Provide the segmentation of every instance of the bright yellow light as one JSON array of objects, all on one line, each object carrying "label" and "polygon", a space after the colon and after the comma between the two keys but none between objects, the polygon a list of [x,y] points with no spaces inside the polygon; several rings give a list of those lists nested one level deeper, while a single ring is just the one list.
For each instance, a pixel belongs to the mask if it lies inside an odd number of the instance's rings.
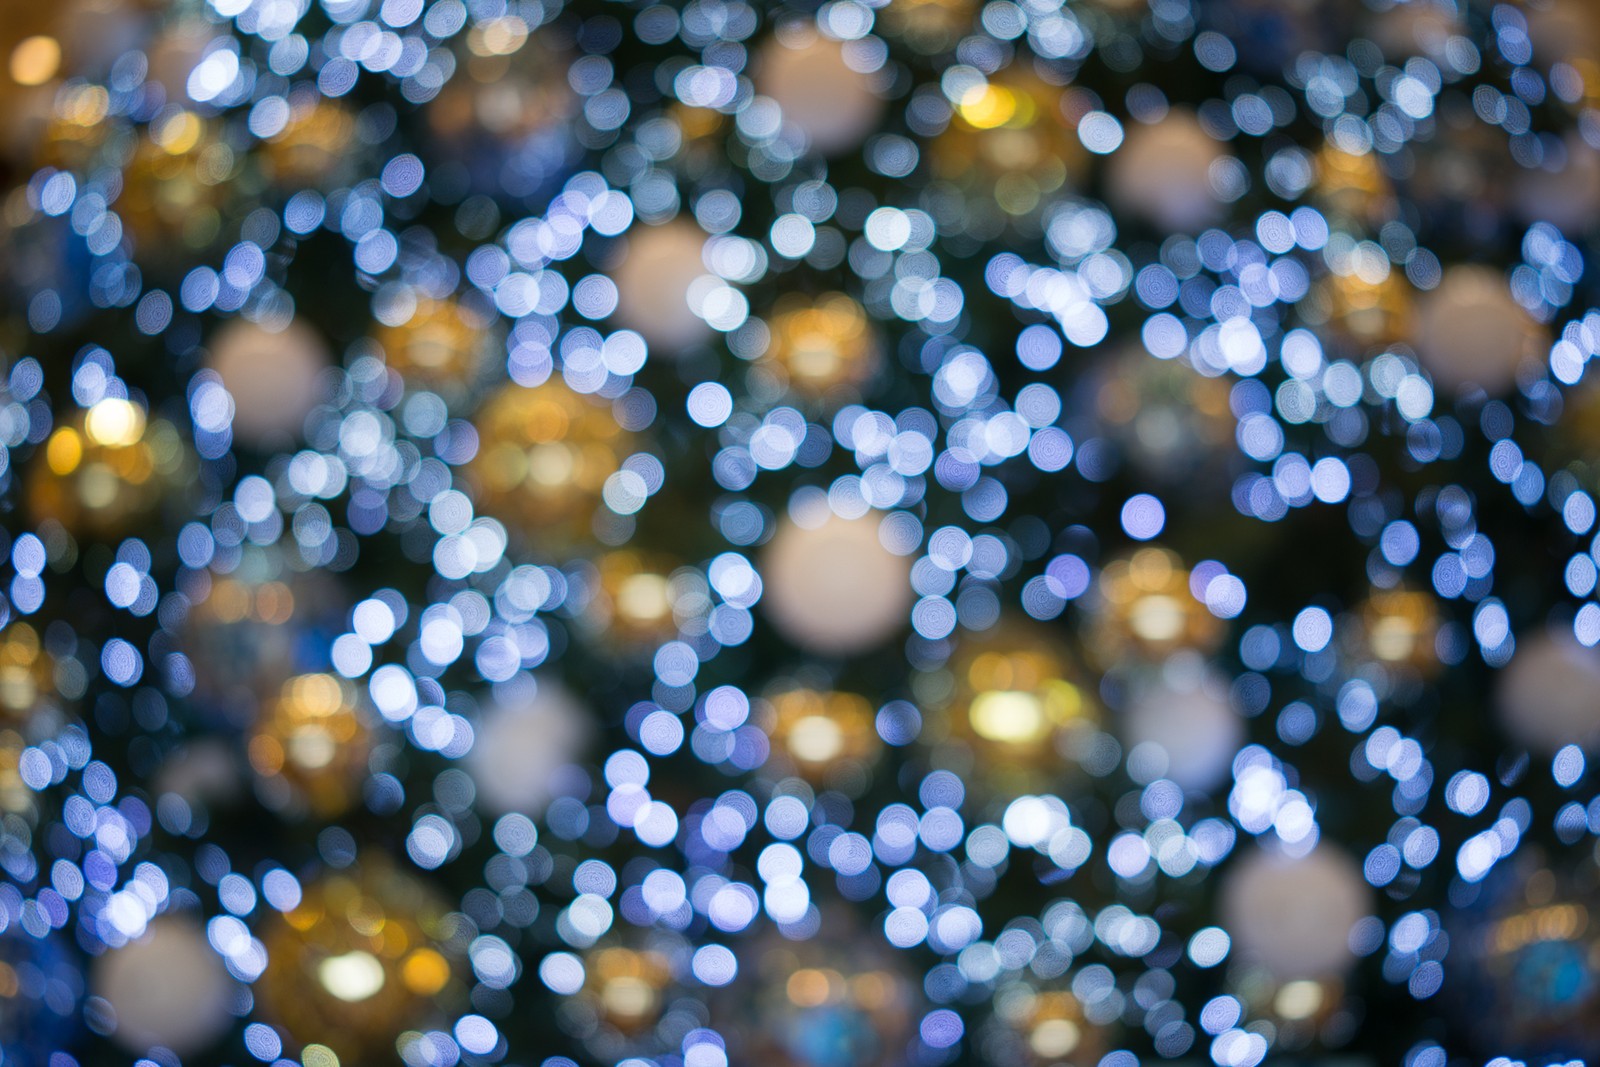
[{"label": "bright yellow light", "polygon": [[510,55],[523,47],[529,37],[529,28],[523,19],[515,15],[501,17],[489,21],[469,35],[469,47],[479,55]]},{"label": "bright yellow light", "polygon": [[343,705],[343,692],[338,679],[328,674],[310,674],[297,677],[286,684],[285,689],[289,699],[300,705],[307,715],[327,715],[338,711]]},{"label": "bright yellow light", "polygon": [[838,757],[844,746],[844,734],[838,723],[824,715],[810,715],[795,721],[788,735],[788,748],[794,757],[807,762],[822,763]]},{"label": "bright yellow light", "polygon": [[639,621],[651,621],[667,618],[671,611],[668,582],[665,577],[655,574],[644,573],[632,575],[623,580],[617,593],[617,607],[620,614],[629,619]]},{"label": "bright yellow light", "polygon": [[1411,657],[1417,644],[1417,629],[1411,620],[1402,617],[1391,616],[1380,619],[1373,627],[1371,641],[1373,651],[1379,658],[1393,662],[1403,661]]},{"label": "bright yellow light", "polygon": [[86,430],[91,440],[103,446],[114,447],[125,447],[136,443],[143,434],[145,426],[145,413],[136,405],[127,400],[115,398],[104,398],[91,407],[86,418]]},{"label": "bright yellow light", "polygon": [[286,740],[290,760],[298,767],[307,771],[321,770],[331,765],[338,751],[337,741],[325,728],[317,724],[307,724],[295,730]]},{"label": "bright yellow light", "polygon": [[957,108],[960,115],[966,122],[978,129],[992,129],[1003,125],[1013,118],[1017,110],[1017,103],[1013,93],[1003,88],[988,84],[972,86],[964,92]]},{"label": "bright yellow light", "polygon": [[1048,733],[1050,726],[1049,718],[1040,698],[1035,693],[1016,691],[988,691],[979,694],[972,702],[969,713],[970,722],[975,733],[987,740],[1011,744],[1022,744],[1040,741]]},{"label": "bright yellow light", "polygon": [[812,1008],[820,1006],[835,998],[843,978],[834,971],[806,968],[793,972],[786,984],[786,993],[791,1002],[802,1008]]},{"label": "bright yellow light", "polygon": [[180,155],[189,151],[198,143],[203,129],[200,118],[191,112],[180,111],[165,120],[152,130],[152,140],[165,151],[172,155]]},{"label": "bright yellow light", "polygon": [[1143,640],[1151,642],[1164,642],[1174,640],[1184,631],[1185,613],[1181,604],[1174,597],[1159,594],[1140,597],[1130,611],[1129,624],[1134,633]]},{"label": "bright yellow light", "polygon": [[326,958],[318,967],[318,977],[325,989],[336,998],[349,1003],[357,1003],[376,995],[384,986],[386,978],[382,963],[369,952],[356,950],[340,956]]},{"label": "bright yellow light", "polygon": [[418,948],[409,954],[402,965],[401,976],[406,987],[414,993],[425,996],[437,994],[448,982],[450,975],[450,965],[441,954],[429,948]]},{"label": "bright yellow light", "polygon": [[626,1018],[642,1018],[650,1012],[656,1002],[656,991],[650,984],[641,978],[630,976],[620,976],[607,981],[602,992],[602,998],[609,1014]]},{"label": "bright yellow light", "polygon": [[62,427],[53,433],[47,445],[46,454],[48,465],[53,473],[60,476],[65,476],[76,470],[82,460],[83,444],[80,435],[70,427]]},{"label": "bright yellow light", "polygon": [[57,41],[52,37],[40,35],[27,38],[18,44],[11,54],[9,67],[11,77],[17,84],[25,86],[39,86],[50,80],[58,71],[61,60],[61,49]]},{"label": "bright yellow light", "polygon": [[1048,1019],[1039,1023],[1033,1030],[1028,1042],[1035,1053],[1043,1058],[1052,1059],[1069,1055],[1079,1044],[1081,1033],[1079,1026],[1073,1021],[1065,1019]]},{"label": "bright yellow light", "polygon": [[531,478],[543,486],[564,486],[571,480],[577,467],[578,459],[574,449],[561,441],[534,445],[528,452],[528,467]]},{"label": "bright yellow light", "polygon": [[1298,980],[1286,983],[1277,993],[1274,1003],[1275,1011],[1285,1019],[1301,1019],[1309,1017],[1321,1008],[1323,1000],[1323,990],[1317,982],[1308,980]]}]

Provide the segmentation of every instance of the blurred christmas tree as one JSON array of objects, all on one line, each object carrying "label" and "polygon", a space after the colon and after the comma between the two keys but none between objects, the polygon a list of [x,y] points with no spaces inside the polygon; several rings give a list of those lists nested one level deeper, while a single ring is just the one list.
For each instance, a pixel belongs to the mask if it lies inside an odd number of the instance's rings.
[{"label": "blurred christmas tree", "polygon": [[6,1064],[481,1064],[840,1067],[1283,1062],[1564,1064],[1600,1054],[1600,941],[1591,925],[1600,814],[1585,761],[1600,744],[1596,521],[1600,396],[1584,373],[1600,342],[1583,275],[1600,215],[1600,11],[1587,0],[1036,0],[839,0],[812,6],[535,0],[0,0],[0,335],[6,590],[0,605],[0,1042]]}]

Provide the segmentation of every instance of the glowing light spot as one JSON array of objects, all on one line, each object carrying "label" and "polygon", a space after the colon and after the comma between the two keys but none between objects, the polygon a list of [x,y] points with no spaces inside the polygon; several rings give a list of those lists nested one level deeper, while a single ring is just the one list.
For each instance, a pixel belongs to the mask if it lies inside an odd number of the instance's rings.
[{"label": "glowing light spot", "polygon": [[987,84],[973,86],[967,89],[957,107],[958,113],[969,124],[979,129],[991,129],[1004,125],[1017,114],[1017,103],[1013,94],[1004,88]]},{"label": "glowing light spot", "polygon": [[62,56],[59,43],[52,37],[41,35],[27,38],[16,46],[10,57],[9,71],[13,81],[22,86],[39,86],[50,80],[58,72]]},{"label": "glowing light spot", "polygon": [[98,444],[110,447],[125,447],[138,441],[145,429],[145,414],[139,407],[126,400],[114,398],[104,398],[92,406],[86,418],[86,430],[91,440]]},{"label": "glowing light spot", "polygon": [[376,995],[384,986],[386,979],[383,964],[368,952],[358,950],[323,960],[317,970],[318,977],[324,988],[333,996],[348,1003],[358,1003]]}]

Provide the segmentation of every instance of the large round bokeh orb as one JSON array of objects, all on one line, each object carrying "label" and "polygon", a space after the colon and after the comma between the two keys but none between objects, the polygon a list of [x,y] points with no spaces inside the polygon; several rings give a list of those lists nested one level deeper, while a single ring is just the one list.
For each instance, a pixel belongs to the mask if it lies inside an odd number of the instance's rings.
[{"label": "large round bokeh orb", "polygon": [[831,515],[813,527],[786,520],[767,547],[760,564],[764,587],[762,602],[769,620],[784,637],[807,651],[824,655],[843,656],[858,654],[884,642],[905,624],[911,604],[910,561],[885,549],[880,539],[875,517],[846,519]]},{"label": "large round bokeh orb", "polygon": [[159,1045],[183,1057],[200,1052],[217,1040],[233,1021],[229,1012],[231,981],[221,959],[198,924],[175,916],[155,919],[141,937],[96,959],[89,978],[92,993],[108,1002],[115,1015],[114,1039],[130,1052],[142,1054]]},{"label": "large round bokeh orb", "polygon": [[1547,754],[1573,743],[1592,750],[1600,745],[1600,651],[1583,647],[1570,635],[1535,634],[1523,638],[1499,678],[1496,696],[1501,723],[1516,742]]},{"label": "large round bokeh orb", "polygon": [[1341,977],[1356,959],[1349,940],[1353,926],[1372,911],[1372,892],[1355,861],[1333,845],[1321,844],[1304,857],[1292,858],[1257,848],[1240,859],[1223,880],[1220,905],[1224,925],[1232,936],[1237,954],[1264,967],[1280,980]]}]

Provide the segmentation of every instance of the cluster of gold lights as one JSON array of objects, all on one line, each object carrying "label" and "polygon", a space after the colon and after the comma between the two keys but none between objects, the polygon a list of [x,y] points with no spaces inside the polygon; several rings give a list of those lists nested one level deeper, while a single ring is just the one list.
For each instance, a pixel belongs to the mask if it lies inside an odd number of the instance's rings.
[{"label": "cluster of gold lights", "polygon": [[996,1013],[999,1020],[1024,1040],[1032,1062],[1055,1064],[1071,1056],[1076,1063],[1100,1053],[1097,1029],[1084,1019],[1081,1004],[1069,990],[1038,990],[1019,983],[1013,987],[1002,990],[996,997]]},{"label": "cluster of gold lights", "polygon": [[1190,587],[1190,575],[1177,555],[1168,549],[1150,545],[1105,566],[1097,584],[1102,603],[1097,616],[1093,639],[1096,649],[1108,665],[1128,658],[1159,659],[1180,648],[1212,651],[1225,632],[1222,622],[1196,599]]},{"label": "cluster of gold lights", "polygon": [[256,990],[264,1015],[279,1022],[300,1041],[322,1041],[336,1058],[352,1063],[371,1062],[394,1055],[397,1025],[424,1023],[453,982],[454,966],[448,954],[451,930],[448,909],[418,880],[397,870],[381,857],[368,855],[350,870],[328,873],[307,884],[300,904],[288,912],[274,917],[262,934],[270,964]]},{"label": "cluster of gold lights", "polygon": [[194,610],[201,612],[204,620],[210,624],[230,625],[248,621],[272,625],[282,625],[292,619],[296,603],[294,593],[286,583],[279,581],[251,583],[232,577],[221,577],[212,582],[209,594]]},{"label": "cluster of gold lights", "polygon": [[284,683],[280,694],[264,711],[249,742],[248,755],[255,772],[267,779],[281,778],[317,815],[325,817],[346,811],[354,799],[366,761],[371,733],[347,683],[333,675],[319,673],[296,676]]},{"label": "cluster of gold lights", "polygon": [[1437,603],[1433,595],[1423,591],[1397,588],[1374,592],[1362,610],[1368,652],[1380,662],[1395,666],[1406,665],[1425,675],[1432,672],[1440,665],[1434,647],[1439,624]]},{"label": "cluster of gold lights", "polygon": [[378,325],[373,336],[383,350],[387,366],[402,374],[407,381],[440,389],[458,388],[471,383],[484,361],[491,338],[483,323],[475,319],[456,301],[421,297],[403,323]]},{"label": "cluster of gold lights", "polygon": [[43,696],[54,691],[55,659],[42,647],[38,631],[27,622],[10,623],[0,634],[0,714],[12,723],[26,724]]},{"label": "cluster of gold lights", "polygon": [[554,379],[532,389],[509,383],[490,397],[477,418],[481,447],[465,471],[485,510],[519,529],[550,536],[586,537],[607,478],[619,469],[623,458],[632,452],[630,434],[619,426],[611,411]]},{"label": "cluster of gold lights", "polygon": [[42,647],[37,631],[26,622],[14,622],[0,632],[0,812],[22,813],[32,810],[34,793],[21,778],[20,763],[26,744],[25,734],[32,725],[44,695],[54,690],[55,659]]},{"label": "cluster of gold lights", "polygon": [[956,725],[978,743],[989,747],[995,754],[1048,761],[1054,758],[1049,743],[1058,731],[1085,720],[1090,708],[1081,689],[1068,678],[1072,673],[1065,657],[1052,643],[1042,637],[1019,634],[975,642],[959,656],[956,666],[959,700],[965,713],[956,717]]},{"label": "cluster of gold lights", "polygon": [[73,532],[115,536],[135,522],[148,517],[162,502],[189,458],[176,429],[163,419],[148,422],[144,407],[127,399],[108,397],[95,403],[72,424],[59,426],[49,437],[43,455],[51,476],[27,479],[29,510],[37,521],[54,518]]},{"label": "cluster of gold lights", "polygon": [[356,119],[345,106],[319,97],[314,101],[295,105],[283,129],[265,142],[265,159],[273,178],[287,185],[323,185],[341,169],[340,164],[348,159],[348,145],[355,136]]},{"label": "cluster of gold lights", "polygon": [[988,80],[968,88],[955,105],[955,120],[932,143],[932,163],[940,177],[990,189],[996,203],[1010,215],[1026,215],[1070,184],[1081,183],[1086,164],[1086,152],[1061,107],[1062,88],[1045,81],[1031,68],[1013,64]]},{"label": "cluster of gold lights", "polygon": [[533,34],[522,17],[510,14],[476,23],[466,35],[466,54],[462,57],[466,78],[452,78],[428,111],[429,124],[440,137],[459,143],[469,142],[482,131],[510,140],[526,139],[565,122],[575,113],[577,97],[566,76],[571,61],[545,35]]},{"label": "cluster of gold lights", "polygon": [[784,995],[794,1007],[804,1010],[843,1004],[848,1004],[869,1014],[890,1007],[896,998],[898,983],[894,976],[885,971],[869,970],[847,976],[836,969],[823,967],[802,967],[792,972],[784,984]]},{"label": "cluster of gold lights", "polygon": [[877,373],[881,360],[880,346],[864,308],[852,298],[840,293],[829,293],[813,299],[795,297],[778,300],[771,322],[771,341],[767,356],[768,364],[781,370],[789,389],[803,397],[819,399],[837,391],[859,388]]},{"label": "cluster of gold lights", "polygon": [[160,258],[177,250],[203,248],[219,237],[231,181],[238,175],[240,160],[230,145],[218,135],[217,122],[187,110],[172,108],[158,116],[149,125],[125,171],[125,193],[118,206],[141,253]]},{"label": "cluster of gold lights", "polygon": [[625,1034],[638,1033],[653,1026],[662,1008],[664,991],[671,977],[671,968],[666,955],[651,949],[637,949],[610,944],[589,954],[586,965],[586,991],[599,1013],[611,1026]]},{"label": "cluster of gold lights", "polygon": [[612,637],[631,645],[647,645],[670,639],[677,634],[677,622],[674,610],[673,566],[666,558],[639,553],[628,548],[603,554],[597,563],[600,595],[593,604],[597,623]]},{"label": "cluster of gold lights", "polygon": [[868,701],[858,694],[801,687],[780,692],[768,697],[773,717],[771,735],[776,748],[787,755],[801,775],[812,781],[822,780],[841,760],[868,761],[878,753],[881,743],[874,726],[874,712]]}]

